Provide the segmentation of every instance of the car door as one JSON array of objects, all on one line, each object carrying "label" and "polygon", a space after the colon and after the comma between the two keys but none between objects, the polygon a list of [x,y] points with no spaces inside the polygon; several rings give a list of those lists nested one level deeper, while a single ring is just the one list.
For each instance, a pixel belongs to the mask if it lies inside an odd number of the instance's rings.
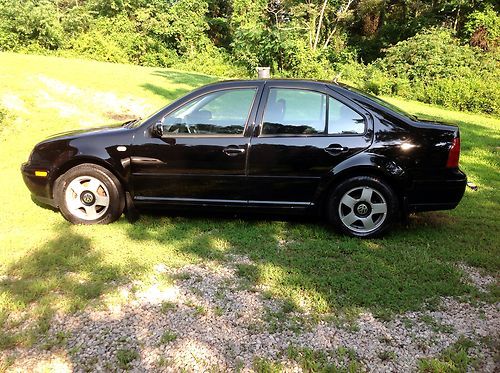
[{"label": "car door", "polygon": [[334,166],[369,146],[371,142],[368,113],[322,84],[297,84],[286,82],[267,84],[261,101],[262,106],[257,117],[257,125],[252,138],[248,164],[249,199],[251,204],[280,205],[288,207],[307,207],[312,204],[321,180],[327,176]]},{"label": "car door", "polygon": [[246,203],[245,177],[247,152],[249,144],[248,124],[252,122],[256,112],[256,101],[260,92],[258,84],[245,86],[220,88],[199,95],[179,105],[160,118],[156,125],[161,129],[161,136],[153,135],[153,131],[146,131],[146,139],[133,148],[131,159],[132,180],[135,200],[145,202],[186,203]]}]

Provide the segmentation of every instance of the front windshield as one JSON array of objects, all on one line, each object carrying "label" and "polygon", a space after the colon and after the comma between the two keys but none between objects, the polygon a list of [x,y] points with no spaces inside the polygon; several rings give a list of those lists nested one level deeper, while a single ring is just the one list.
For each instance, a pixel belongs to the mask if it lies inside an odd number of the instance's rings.
[{"label": "front windshield", "polygon": [[407,117],[413,120],[417,119],[414,115],[410,114],[396,106],[378,97],[362,91],[358,89],[348,86],[342,86],[345,88],[359,94],[360,95],[372,101],[373,101],[382,106],[403,116]]}]

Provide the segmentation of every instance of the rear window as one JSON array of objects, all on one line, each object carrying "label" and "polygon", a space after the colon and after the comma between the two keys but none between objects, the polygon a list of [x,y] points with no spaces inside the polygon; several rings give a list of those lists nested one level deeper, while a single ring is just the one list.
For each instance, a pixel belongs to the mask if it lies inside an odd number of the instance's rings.
[{"label": "rear window", "polygon": [[413,115],[386,101],[376,96],[370,94],[349,86],[342,85],[343,88],[347,89],[356,93],[392,111],[398,114],[406,117],[412,120],[417,120],[417,118]]},{"label": "rear window", "polygon": [[328,123],[328,133],[335,135],[362,134],[365,132],[365,122],[363,117],[357,112],[341,102],[329,96]]}]

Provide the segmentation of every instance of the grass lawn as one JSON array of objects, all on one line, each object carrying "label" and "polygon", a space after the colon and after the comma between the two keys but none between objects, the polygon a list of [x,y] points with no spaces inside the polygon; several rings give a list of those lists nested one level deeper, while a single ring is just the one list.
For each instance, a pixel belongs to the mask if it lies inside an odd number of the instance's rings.
[{"label": "grass lawn", "polygon": [[[146,115],[195,87],[213,81],[213,77],[168,70],[79,60],[0,53],[0,105],[9,109],[10,115],[0,132],[0,293],[0,348],[30,342],[31,335],[12,334],[9,330],[15,326],[8,314],[17,313],[19,322],[27,318],[37,320],[39,333],[46,330],[54,311],[70,312],[84,307],[106,293],[113,293],[118,284],[137,279],[148,279],[157,263],[176,266],[208,260],[228,260],[228,254],[247,255],[257,264],[239,271],[253,282],[268,286],[270,293],[305,309],[320,313],[331,312],[352,313],[364,308],[382,317],[431,304],[440,296],[463,296],[473,299],[486,296],[461,281],[462,275],[456,264],[462,262],[496,275],[500,267],[500,188],[499,161],[500,120],[494,117],[450,111],[420,103],[394,99],[389,100],[406,110],[433,119],[456,123],[460,126],[462,145],[461,167],[480,189],[474,192],[468,189],[461,204],[453,211],[426,213],[412,216],[408,225],[398,227],[383,239],[363,240],[340,236],[324,225],[307,221],[233,218],[229,215],[214,217],[209,216],[179,217],[166,214],[143,214],[138,222],[131,224],[124,218],[109,226],[72,226],[58,213],[34,205],[22,180],[19,167],[27,159],[34,144],[53,133],[112,122],[128,115]],[[487,296],[489,300],[498,300],[498,285]]]}]

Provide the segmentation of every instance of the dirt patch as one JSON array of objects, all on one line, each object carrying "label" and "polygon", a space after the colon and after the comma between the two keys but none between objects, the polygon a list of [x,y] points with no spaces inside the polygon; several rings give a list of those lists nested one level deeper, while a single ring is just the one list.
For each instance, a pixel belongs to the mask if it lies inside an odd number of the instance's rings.
[{"label": "dirt patch", "polygon": [[36,78],[43,86],[36,94],[35,102],[38,107],[56,110],[60,116],[65,118],[72,117],[78,120],[83,127],[96,124],[106,119],[111,119],[119,121],[143,117],[152,111],[152,107],[145,100],[130,96],[121,97],[111,92],[104,92],[80,88],[70,85],[58,80],[41,75]]},{"label": "dirt patch", "polygon": [[118,121],[125,121],[129,120],[138,119],[139,117],[135,115],[131,114],[125,114],[109,112],[107,112],[103,114],[108,118]]}]

